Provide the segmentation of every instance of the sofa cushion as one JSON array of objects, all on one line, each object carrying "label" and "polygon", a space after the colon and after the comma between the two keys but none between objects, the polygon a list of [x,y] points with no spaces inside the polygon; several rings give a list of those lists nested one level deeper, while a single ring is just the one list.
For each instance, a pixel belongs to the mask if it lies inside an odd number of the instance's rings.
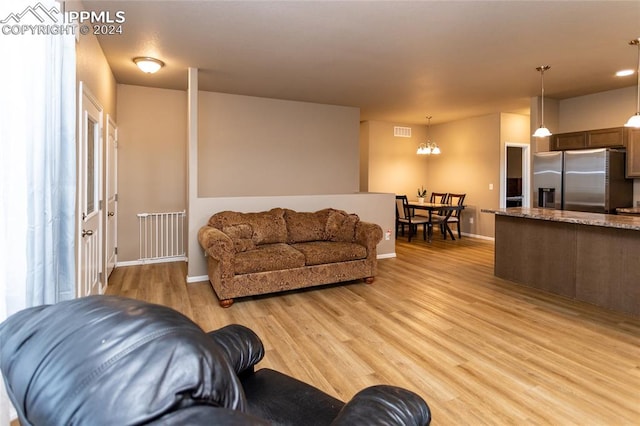
[{"label": "sofa cushion", "polygon": [[228,226],[223,226],[222,232],[229,236],[232,240],[234,245],[235,252],[237,253],[255,249],[255,244],[252,239],[253,229],[251,225],[246,223],[234,225]]},{"label": "sofa cushion", "polygon": [[284,216],[287,228],[287,242],[292,243],[315,241],[321,241],[326,239],[325,231],[327,219],[332,209],[325,209],[315,212],[297,212],[286,208]]},{"label": "sofa cushion", "polygon": [[236,274],[244,274],[296,268],[305,266],[305,256],[300,252],[289,245],[281,243],[269,244],[257,246],[256,249],[239,253],[236,254],[234,268]]},{"label": "sofa cushion", "polygon": [[364,259],[367,257],[367,251],[365,247],[356,243],[341,242],[321,241],[310,242],[293,244],[292,247],[299,251],[304,255],[305,263],[307,266],[355,260]]},{"label": "sofa cushion", "polygon": [[268,368],[261,368],[253,374],[241,375],[242,384],[248,404],[247,409],[248,414],[267,420],[273,425],[330,425],[337,416],[345,404],[341,401],[323,392],[289,376]]},{"label": "sofa cushion", "polygon": [[247,213],[225,211],[214,214],[209,220],[208,224],[211,226],[221,230],[226,226],[231,226],[241,224],[248,224],[252,227],[253,233],[251,238],[256,245],[263,244],[285,243],[287,240],[287,229],[284,217],[284,210],[280,208],[275,208],[265,212]]},{"label": "sofa cushion", "polygon": [[335,210],[333,208],[327,218],[325,231],[327,240],[332,241],[353,242],[355,239],[355,232],[357,224],[359,221],[359,217],[355,214],[349,214],[341,210]]}]

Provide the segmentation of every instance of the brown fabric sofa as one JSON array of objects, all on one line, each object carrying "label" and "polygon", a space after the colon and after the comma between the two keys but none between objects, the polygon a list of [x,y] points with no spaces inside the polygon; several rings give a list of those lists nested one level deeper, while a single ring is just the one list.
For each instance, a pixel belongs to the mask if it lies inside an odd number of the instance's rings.
[{"label": "brown fabric sofa", "polygon": [[314,212],[298,212],[288,209],[276,208],[266,212],[248,213],[225,211],[214,214],[199,231],[198,238],[208,258],[208,276],[222,307],[231,306],[234,298],[271,293],[364,278],[367,283],[372,283],[377,268],[376,247],[382,236],[382,230],[379,225],[360,221],[357,215],[330,208]]}]

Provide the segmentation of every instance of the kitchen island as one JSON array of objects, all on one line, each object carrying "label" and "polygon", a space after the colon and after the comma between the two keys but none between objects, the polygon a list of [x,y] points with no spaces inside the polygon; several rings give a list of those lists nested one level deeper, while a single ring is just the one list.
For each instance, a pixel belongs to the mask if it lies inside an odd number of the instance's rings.
[{"label": "kitchen island", "polygon": [[495,276],[570,298],[590,303],[622,313],[640,316],[640,217],[602,214],[538,208],[525,208],[516,207],[504,209],[482,209],[483,213],[495,213]]}]

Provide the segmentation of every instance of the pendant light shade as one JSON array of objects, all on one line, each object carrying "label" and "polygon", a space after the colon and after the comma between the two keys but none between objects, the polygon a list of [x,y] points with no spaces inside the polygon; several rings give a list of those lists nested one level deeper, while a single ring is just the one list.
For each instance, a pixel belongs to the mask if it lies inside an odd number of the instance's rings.
[{"label": "pendant light shade", "polygon": [[640,111],[629,118],[629,120],[625,123],[624,127],[629,127],[640,128]]},{"label": "pendant light shade", "polygon": [[416,153],[419,155],[437,155],[441,153],[440,149],[437,144],[430,141],[430,124],[431,116],[427,116],[428,121],[427,130],[427,143],[421,143],[418,148]]},{"label": "pendant light shade", "polygon": [[544,125],[544,72],[550,69],[549,64],[544,66],[540,66],[535,69],[540,72],[541,76],[541,118],[540,127],[534,132],[533,137],[548,137],[552,135],[552,134]]},{"label": "pendant light shade", "polygon": [[629,127],[640,128],[640,39],[630,40],[629,44],[637,47],[638,51],[638,66],[636,72],[638,78],[637,89],[637,98],[636,113],[630,117],[624,126]]},{"label": "pendant light shade", "polygon": [[533,136],[542,138],[543,137],[548,137],[552,135],[552,134],[547,128],[542,125],[534,132]]},{"label": "pendant light shade", "polygon": [[640,111],[629,118],[629,120],[625,123],[624,127],[629,127],[640,128]]}]

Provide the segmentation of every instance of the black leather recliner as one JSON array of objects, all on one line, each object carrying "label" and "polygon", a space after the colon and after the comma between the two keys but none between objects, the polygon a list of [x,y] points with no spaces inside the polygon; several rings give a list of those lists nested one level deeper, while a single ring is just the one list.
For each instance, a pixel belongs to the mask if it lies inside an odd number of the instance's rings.
[{"label": "black leather recliner", "polygon": [[16,408],[22,425],[212,425],[425,425],[430,423],[430,410],[424,400],[414,393],[394,386],[380,385],[367,388],[358,393],[346,404],[305,383],[266,368],[254,372],[254,366],[264,355],[263,345],[257,335],[244,326],[231,325],[207,334],[186,317],[170,308],[125,298],[109,296],[92,296],[84,298],[26,309],[13,315],[0,325],[0,366],[10,398]]}]

